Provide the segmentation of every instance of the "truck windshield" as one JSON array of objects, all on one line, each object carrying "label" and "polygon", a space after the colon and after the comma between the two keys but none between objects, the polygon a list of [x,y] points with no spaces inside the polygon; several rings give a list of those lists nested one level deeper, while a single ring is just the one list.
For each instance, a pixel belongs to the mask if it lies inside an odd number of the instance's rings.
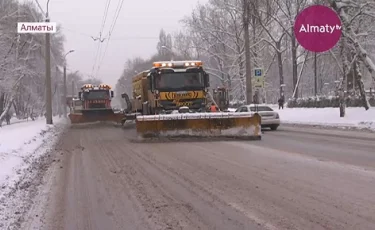
[{"label": "truck windshield", "polygon": [[163,73],[155,77],[155,85],[156,89],[161,90],[189,90],[200,89],[204,88],[204,83],[203,74],[201,73],[190,73],[182,72],[184,73],[179,72],[177,72],[172,73]]},{"label": "truck windshield", "polygon": [[82,101],[80,100],[76,100],[78,101],[74,101],[74,105],[77,106],[82,106]]},{"label": "truck windshield", "polygon": [[109,92],[104,90],[94,90],[96,91],[85,92],[84,95],[84,99],[87,100],[105,99],[107,99],[109,98]]}]

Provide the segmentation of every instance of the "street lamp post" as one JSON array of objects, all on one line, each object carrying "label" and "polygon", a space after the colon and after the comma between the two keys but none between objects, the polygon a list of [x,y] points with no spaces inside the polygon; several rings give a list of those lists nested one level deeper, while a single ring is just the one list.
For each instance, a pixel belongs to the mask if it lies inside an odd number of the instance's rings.
[{"label": "street lamp post", "polygon": [[66,106],[67,107],[66,103],[67,97],[67,89],[66,68],[66,56],[71,53],[75,51],[73,50],[71,50],[65,54],[64,57],[64,108],[63,106],[64,110],[63,109],[64,113],[64,117],[68,116],[67,115],[67,110]]}]

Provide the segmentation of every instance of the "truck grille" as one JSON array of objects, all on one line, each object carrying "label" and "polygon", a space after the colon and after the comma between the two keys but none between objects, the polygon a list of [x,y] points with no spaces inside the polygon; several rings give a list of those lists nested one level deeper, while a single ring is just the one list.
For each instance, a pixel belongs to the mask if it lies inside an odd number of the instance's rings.
[{"label": "truck grille", "polygon": [[[182,99],[178,101],[183,103],[186,102],[191,102],[190,106],[187,107],[190,107],[192,109],[198,109],[204,107],[204,105],[203,105],[205,101],[204,99]],[[175,102],[172,100],[160,100],[159,102],[162,106],[164,109],[169,110],[177,109],[181,106],[177,106]]]},{"label": "truck grille", "polygon": [[106,104],[104,103],[90,103],[89,106],[89,108],[106,108]]}]

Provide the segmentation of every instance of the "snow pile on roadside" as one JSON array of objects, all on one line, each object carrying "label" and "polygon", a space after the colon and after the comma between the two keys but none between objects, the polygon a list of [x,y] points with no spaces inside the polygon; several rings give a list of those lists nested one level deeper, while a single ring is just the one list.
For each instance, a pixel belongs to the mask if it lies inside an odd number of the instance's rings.
[{"label": "snow pile on roadside", "polygon": [[[17,117],[13,116],[10,120],[10,125],[13,125],[18,123],[27,122],[32,122],[32,119],[29,118],[25,119],[18,119]],[[6,127],[7,125],[5,119],[2,123],[2,127]],[[36,116],[35,120],[42,119],[43,119],[45,118],[37,117]]]},{"label": "snow pile on roadside", "polygon": [[65,120],[54,117],[54,125],[46,125],[44,119],[39,119],[35,121],[23,122],[0,128],[0,229],[7,229],[11,223],[15,223],[17,218],[20,218],[29,204],[28,197],[32,195],[31,186],[35,181],[35,177],[44,169],[43,166],[48,157],[48,153],[55,143],[65,126]]},{"label": "snow pile on roadside", "polygon": [[346,116],[342,118],[339,117],[339,108],[284,108],[284,110],[278,110],[277,108],[273,110],[278,112],[280,116],[281,122],[285,124],[294,124],[315,125],[335,127],[343,127],[375,130],[375,109],[371,108],[367,111],[363,108],[346,108]]},{"label": "snow pile on roadside", "polygon": [[0,186],[7,182],[16,181],[17,177],[14,170],[24,163],[25,158],[29,157],[46,139],[46,135],[48,138],[50,133],[54,126],[45,124],[45,120],[39,119],[41,120],[26,122],[18,123],[0,128]]},{"label": "snow pile on roadside", "polygon": [[[53,138],[57,135],[55,126],[64,122],[64,119],[55,119],[54,121],[55,125],[46,125],[44,119],[39,119],[35,121],[22,122],[0,128],[0,187],[3,187],[5,183],[10,184],[14,183],[18,180],[20,176],[17,172],[24,166],[27,166],[31,157],[34,158],[39,157],[33,153],[44,143],[48,141],[49,143],[53,144]],[[1,199],[1,192],[0,197]]]}]

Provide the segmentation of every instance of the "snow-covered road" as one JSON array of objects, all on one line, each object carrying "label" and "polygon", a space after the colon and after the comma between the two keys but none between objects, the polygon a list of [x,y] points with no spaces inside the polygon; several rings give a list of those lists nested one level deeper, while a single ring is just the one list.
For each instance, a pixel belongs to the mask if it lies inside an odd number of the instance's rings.
[{"label": "snow-covered road", "polygon": [[[45,119],[41,118],[35,121],[22,121],[0,128],[0,229],[12,221],[10,216],[16,218],[26,209],[31,197],[36,195],[36,181],[41,180],[38,175],[42,175],[44,170],[47,168],[51,160],[48,155],[55,143],[66,126],[66,120],[54,117],[54,125],[45,125]],[[276,106],[272,105],[273,109],[279,113],[283,124],[293,124],[331,126],[365,128],[375,130],[375,108],[366,111],[362,108],[347,108],[346,113],[346,117],[340,119],[338,108],[329,108],[315,109],[297,108],[293,109],[287,108],[280,110]],[[14,215],[15,212],[20,214]]]}]

